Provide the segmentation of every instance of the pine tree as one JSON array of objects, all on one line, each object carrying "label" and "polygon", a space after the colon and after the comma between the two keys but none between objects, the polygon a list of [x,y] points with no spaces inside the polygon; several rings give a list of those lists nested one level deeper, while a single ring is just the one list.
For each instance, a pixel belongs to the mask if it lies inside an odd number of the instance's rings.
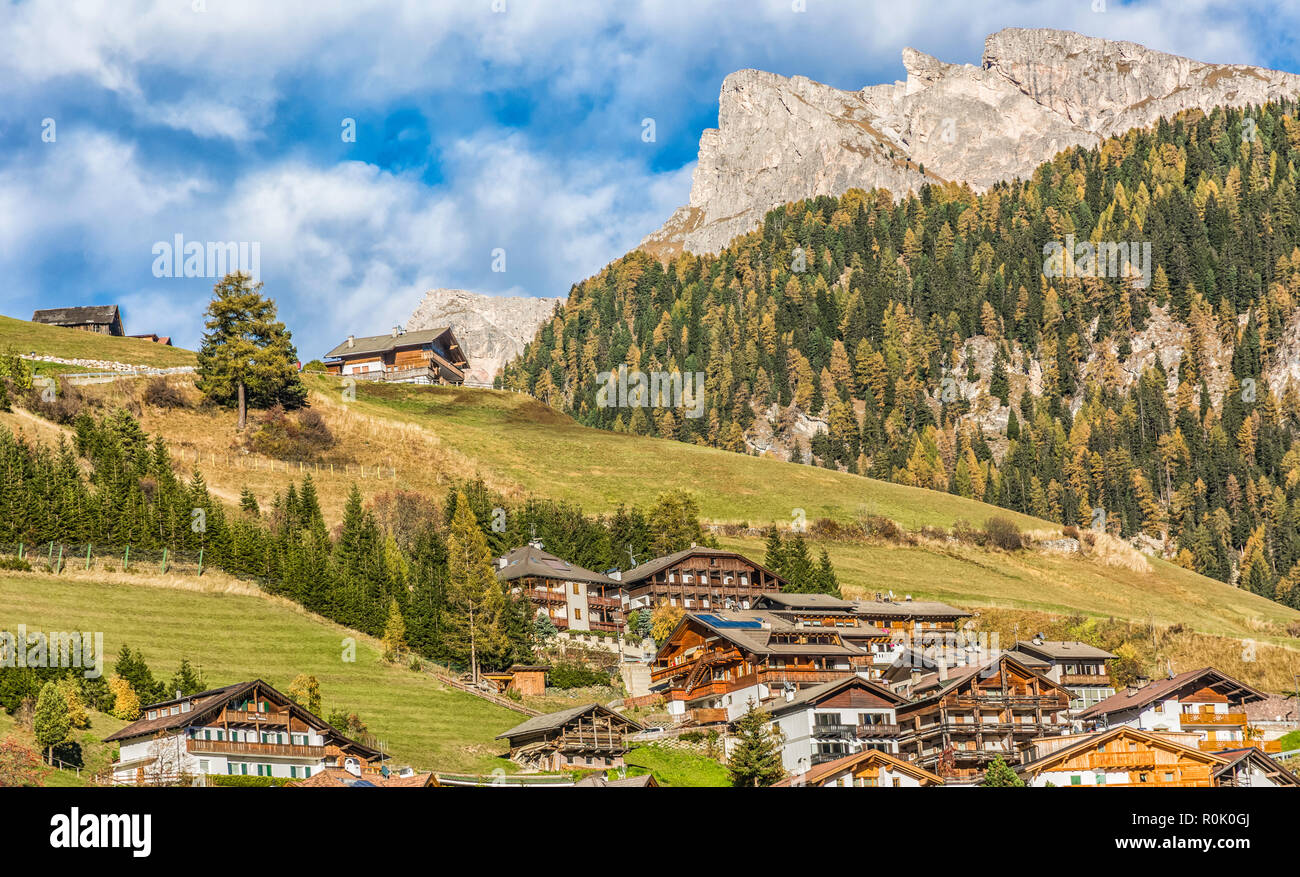
[{"label": "pine tree", "polygon": [[767,714],[758,710],[751,700],[748,710],[735,723],[737,741],[727,761],[727,768],[731,784],[735,787],[761,787],[770,786],[786,776],[782,761],[782,742],[779,729],[770,728]]},{"label": "pine tree", "polygon": [[503,590],[494,573],[489,548],[464,492],[458,492],[456,506],[447,540],[448,557],[447,590],[449,613],[447,618],[448,638],[468,660],[473,681],[478,682],[480,663],[505,650],[506,640],[502,624],[505,605]]},{"label": "pine tree", "polygon": [[400,607],[395,597],[390,603],[387,621],[385,626],[383,638],[384,651],[383,656],[385,661],[396,662],[401,660],[403,654],[406,650],[406,629]]},{"label": "pine tree", "polygon": [[260,294],[263,284],[243,273],[226,274],[214,287],[214,296],[206,312],[205,334],[197,357],[199,379],[197,386],[209,400],[227,407],[234,405],[238,410],[237,429],[245,429],[248,405],[266,408],[276,404],[289,408],[301,407],[306,401],[306,390],[297,372],[297,352],[283,323],[277,320],[275,303]]},{"label": "pine tree", "polygon": [[1025,783],[999,754],[989,765],[985,772],[983,785],[987,787],[1024,787]]}]

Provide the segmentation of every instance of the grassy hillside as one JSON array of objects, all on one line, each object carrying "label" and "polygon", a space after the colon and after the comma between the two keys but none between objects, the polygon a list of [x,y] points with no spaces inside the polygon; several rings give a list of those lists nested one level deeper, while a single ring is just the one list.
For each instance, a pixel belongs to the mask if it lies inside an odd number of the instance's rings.
[{"label": "grassy hillside", "polygon": [[[453,479],[477,474],[507,494],[531,493],[580,503],[588,512],[605,512],[622,502],[647,504],[668,487],[694,490],[706,519],[761,525],[791,522],[793,510],[803,508],[809,522],[823,516],[845,522],[864,514],[885,515],[914,530],[926,525],[947,527],[962,517],[978,525],[995,513],[1014,517],[1026,530],[1057,531],[1056,525],[959,497],[822,469],[739,455],[683,443],[589,429],[528,397],[497,391],[393,385],[357,384],[355,401],[345,401],[337,378],[308,376],[313,402],[340,441],[333,454],[347,462],[312,467],[328,522],[337,523],[348,488],[355,481],[366,496],[401,486],[440,498]],[[1287,624],[1300,619],[1300,612],[1163,562],[1130,557],[1115,566],[1095,558],[1022,552],[1011,555],[966,544],[922,539],[913,544],[835,540],[824,543],[849,594],[883,591],[942,599],[964,606],[995,606],[1191,625],[1207,633],[1285,641]],[[139,406],[145,430],[165,434],[185,467],[198,466],[213,493],[233,502],[244,485],[251,487],[263,505],[305,471],[301,467],[231,450],[235,437],[231,412],[200,407],[166,411],[138,405],[139,381],[124,380],[82,390],[93,398]],[[16,412],[0,421],[47,440],[58,432],[54,426]],[[762,543],[753,535],[723,541],[761,558]]]},{"label": "grassy hillside", "polygon": [[34,323],[0,315],[0,352],[31,353],[68,358],[96,359],[157,367],[170,367],[194,365],[194,352],[174,347],[169,347],[144,339],[105,336],[73,329]]},{"label": "grassy hillside", "polygon": [[267,597],[241,583],[206,577],[203,584],[186,579],[97,573],[82,577],[70,572],[59,577],[20,573],[0,573],[0,615],[11,630],[21,622],[31,631],[102,630],[106,654],[112,659],[124,643],[141,650],[156,677],[170,676],[183,656],[200,668],[211,686],[260,677],[283,691],[298,673],[314,674],[320,681],[326,712],[339,707],[358,713],[396,760],[419,768],[484,773],[510,765],[498,756],[506,750],[494,736],[522,720],[522,715],[444,686],[431,676],[380,662],[378,644],[358,636],[355,663],[343,662],[343,638],[354,634],[334,624],[326,623],[287,602]]}]

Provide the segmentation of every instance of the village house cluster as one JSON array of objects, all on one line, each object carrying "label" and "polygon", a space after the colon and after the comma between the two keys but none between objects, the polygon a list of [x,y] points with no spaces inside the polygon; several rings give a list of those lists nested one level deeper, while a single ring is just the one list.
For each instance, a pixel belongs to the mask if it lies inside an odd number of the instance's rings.
[{"label": "village house cluster", "polygon": [[[498,558],[496,576],[554,624],[559,636],[619,652],[621,660],[647,665],[645,690],[631,691],[622,706],[592,703],[530,718],[498,735],[526,773],[591,772],[585,779],[555,785],[655,785],[650,777],[605,778],[619,769],[630,746],[693,731],[714,732],[728,749],[736,720],[756,708],[779,738],[786,786],[865,786],[914,787],[980,785],[990,764],[1001,758],[1028,786],[1298,786],[1300,779],[1272,758],[1287,722],[1264,733],[1275,699],[1209,666],[1115,690],[1107,668],[1114,655],[1084,643],[1045,640],[1041,635],[1006,647],[969,636],[963,625],[971,613],[943,603],[880,595],[865,601],[785,591],[782,577],[736,552],[697,546],[649,561],[625,572],[600,573],[566,562],[533,541]],[[145,707],[142,718],[108,738],[122,743],[113,778],[122,783],[148,783],[159,776],[250,775],[287,778],[295,786],[429,786],[461,782],[387,767],[384,753],[349,738],[259,679]],[[630,613],[665,605],[682,608],[681,619],[656,650],[643,649],[623,632]],[[548,666],[518,665],[484,679],[503,693],[543,694]],[[672,723],[649,728],[624,713],[628,706],[659,705]]]}]

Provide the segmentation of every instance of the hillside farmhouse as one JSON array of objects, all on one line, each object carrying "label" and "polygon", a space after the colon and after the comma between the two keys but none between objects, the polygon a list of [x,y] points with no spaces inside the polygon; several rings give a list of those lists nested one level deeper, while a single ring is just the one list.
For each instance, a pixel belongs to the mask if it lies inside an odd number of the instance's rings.
[{"label": "hillside farmhouse", "polygon": [[35,310],[31,322],[76,329],[114,336],[124,336],[124,331],[119,309],[117,305],[105,305],[101,306],[82,306]]},{"label": "hillside farmhouse", "polygon": [[407,332],[395,325],[388,335],[357,337],[350,334],[346,340],[324,356],[327,373],[351,377],[355,379],[405,383],[445,385],[463,385],[469,362],[452,330],[446,327]]}]

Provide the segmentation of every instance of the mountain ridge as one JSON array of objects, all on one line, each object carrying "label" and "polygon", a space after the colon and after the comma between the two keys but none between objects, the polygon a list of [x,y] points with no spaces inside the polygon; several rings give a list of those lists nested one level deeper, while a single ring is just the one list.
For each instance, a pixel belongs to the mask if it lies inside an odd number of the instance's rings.
[{"label": "mountain ridge", "polygon": [[1208,64],[1124,41],[1110,41],[1061,30],[1008,28],[987,36],[980,66],[947,63],[910,47],[901,52],[907,79],[848,92],[799,76],[789,78],[756,70],[739,70],[724,79],[719,97],[719,125],[703,132],[689,201],[638,246],[663,259],[683,251],[714,254],[737,236],[756,229],[771,208],[819,195],[838,196],[852,188],[887,190],[896,197],[916,192],[924,182],[965,182],[980,192],[1001,181],[1029,175],[1035,167],[1071,146],[1094,146],[1103,139],[1189,109],[1258,104],[1300,94],[1300,75],[1251,66]]}]

